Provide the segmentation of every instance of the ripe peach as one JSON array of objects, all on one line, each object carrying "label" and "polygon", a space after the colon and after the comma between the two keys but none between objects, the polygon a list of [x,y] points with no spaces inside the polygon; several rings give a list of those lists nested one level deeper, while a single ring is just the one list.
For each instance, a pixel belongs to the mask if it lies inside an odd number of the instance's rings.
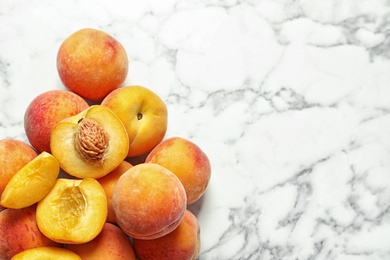
[{"label": "ripe peach", "polygon": [[108,259],[123,260],[136,260],[136,258],[133,247],[129,238],[120,228],[115,225],[110,223],[106,223],[98,236],[90,242],[82,244],[68,244],[64,247],[74,252],[80,256],[84,260]]},{"label": "ripe peach", "polygon": [[83,98],[72,92],[64,90],[51,90],[40,94],[34,98],[25,111],[24,120],[24,126],[27,137],[32,146],[40,152],[47,151],[45,152],[50,152],[50,138],[52,127],[63,119],[77,114],[86,109],[89,105]]},{"label": "ripe peach", "polygon": [[151,239],[163,236],[175,229],[180,223],[184,215],[186,208],[186,197],[184,188],[179,179],[171,172],[165,168],[159,165],[150,163],[143,163],[135,166],[126,171],[119,179],[114,190],[112,201],[117,223],[122,230],[128,235],[133,238],[146,239]]},{"label": "ripe peach", "polygon": [[196,217],[187,209],[183,219],[177,228],[168,234],[159,238],[149,240],[137,239],[133,239],[134,249],[139,260],[153,259],[160,260],[180,259],[183,260],[196,260],[199,253],[200,247],[200,226]]},{"label": "ripe peach", "polygon": [[118,116],[125,126],[129,137],[129,146],[128,157],[138,156],[146,153],[153,149],[164,137],[167,129],[167,108],[163,100],[155,93],[146,87],[138,86],[126,86],[113,91],[105,97],[101,104],[109,108]]},{"label": "ripe peach", "polygon": [[127,55],[125,50],[121,43],[110,35],[103,31],[90,28],[85,28],[75,32],[66,38],[62,43],[57,54],[57,68],[60,79],[65,86],[72,91],[87,99],[94,100],[102,100],[108,93],[117,88],[123,83],[127,76],[129,64]]},{"label": "ripe peach", "polygon": [[126,158],[128,151],[128,136],[125,127],[116,115],[106,107],[98,105],[92,105],[87,109],[76,115],[63,120],[54,126],[51,136],[51,149],[52,153],[58,160],[62,169],[70,175],[80,178],[100,178],[112,171]]},{"label": "ripe peach", "polygon": [[59,246],[59,245],[42,234],[37,225],[36,220],[36,203],[35,205],[20,209],[6,209],[0,212],[0,259],[9,259],[15,255],[25,250],[43,246]]},{"label": "ripe peach", "polygon": [[21,208],[30,206],[41,200],[51,189],[54,185],[59,174],[60,170],[59,164],[56,158],[47,152],[43,152],[40,154],[27,164],[13,176],[5,188],[1,196],[1,205],[8,208]]},{"label": "ripe peach", "polygon": [[79,256],[75,253],[69,250],[63,248],[55,247],[51,247],[45,246],[47,247],[40,247],[36,248],[28,249],[14,256],[11,260],[23,260],[42,259],[51,260],[49,259],[62,260],[81,260],[80,256]]},{"label": "ripe peach", "polygon": [[36,219],[38,227],[45,236],[59,243],[64,243],[79,244],[88,242],[95,238],[101,231],[106,220],[107,212],[107,203],[105,194],[101,185],[94,178],[86,178],[81,180],[71,179],[65,179],[59,178],[54,186],[51,190],[43,199],[38,202],[36,213]]},{"label": "ripe peach", "polygon": [[12,177],[23,167],[29,162],[35,158],[38,154],[31,146],[24,142],[16,139],[7,138],[0,140],[0,193],[0,197],[3,192],[6,186]]},{"label": "ripe peach", "polygon": [[187,199],[187,203],[191,204],[198,200],[204,193],[208,185],[211,174],[211,167],[210,162],[206,154],[194,143],[186,139],[179,137],[173,137],[163,141],[159,144],[150,152],[145,161],[146,162],[155,163],[163,166],[174,173],[181,181],[186,191]]},{"label": "ripe peach", "polygon": [[116,223],[115,213],[112,207],[112,197],[114,189],[118,180],[122,174],[130,168],[133,166],[128,161],[124,161],[120,163],[118,167],[108,174],[101,178],[97,179],[97,180],[102,186],[105,191],[107,199],[108,211],[107,216],[107,220],[105,221],[112,223]]}]

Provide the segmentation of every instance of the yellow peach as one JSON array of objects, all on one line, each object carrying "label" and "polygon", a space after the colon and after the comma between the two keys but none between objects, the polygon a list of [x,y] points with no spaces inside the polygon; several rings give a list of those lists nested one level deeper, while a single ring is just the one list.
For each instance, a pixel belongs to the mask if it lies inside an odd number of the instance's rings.
[{"label": "yellow peach", "polygon": [[110,223],[106,223],[98,236],[90,242],[82,244],[66,244],[65,248],[70,250],[74,252],[80,256],[84,260],[108,259],[123,260],[136,260],[136,258],[133,247],[131,243],[130,239],[120,228],[115,225]]},{"label": "yellow peach", "polygon": [[164,138],[167,128],[167,108],[163,100],[155,93],[146,87],[140,86],[125,86],[117,89],[108,94],[103,100],[101,105],[105,106],[112,110],[119,118],[125,126],[129,137],[129,146],[128,157],[138,156],[147,153],[151,150]]},{"label": "yellow peach", "polygon": [[63,248],[55,247],[40,247],[36,248],[28,249],[18,254],[11,258],[11,260],[65,260],[81,260],[80,256],[79,256],[75,253],[69,250]]},{"label": "yellow peach", "polygon": [[120,42],[110,35],[103,31],[91,28],[84,28],[73,33],[62,42],[57,54],[57,71],[62,82],[66,87],[84,98],[91,100],[102,100],[108,93],[117,88],[123,83],[127,76],[129,64],[127,55],[125,50]]},{"label": "yellow peach", "polygon": [[72,92],[64,90],[50,90],[39,95],[32,100],[25,112],[24,119],[24,128],[28,139],[32,146],[40,152],[47,151],[45,152],[50,152],[50,139],[51,131],[55,124],[68,117],[73,116],[88,108],[89,106],[87,102],[80,96]]},{"label": "yellow peach", "polygon": [[43,234],[50,239],[59,243],[64,243],[79,244],[88,242],[95,238],[101,231],[106,220],[107,212],[107,203],[104,190],[100,184],[94,178],[86,178],[82,180],[70,179],[65,179],[59,178],[54,186],[51,190],[38,204],[36,214],[37,225]]},{"label": "yellow peach", "polygon": [[80,178],[100,178],[112,171],[126,158],[128,151],[128,138],[126,130],[123,124],[113,112],[104,106],[98,105],[92,105],[87,109],[76,115],[63,120],[54,126],[51,136],[51,149],[52,153],[58,160],[62,169],[70,175]]},{"label": "yellow peach", "polygon": [[0,212],[0,259],[9,259],[15,255],[25,250],[38,247],[47,246],[53,246],[57,247],[61,245],[51,240],[42,234],[37,225],[36,218],[36,203],[35,205],[20,209],[6,209]]},{"label": "yellow peach", "polygon": [[122,174],[132,167],[132,166],[133,165],[126,161],[123,161],[118,167],[108,174],[101,178],[97,179],[97,180],[102,186],[105,191],[107,199],[108,210],[107,219],[106,221],[112,223],[116,223],[115,213],[112,207],[112,197],[114,189],[118,180]]},{"label": "yellow peach", "polygon": [[60,170],[59,164],[56,158],[47,152],[43,152],[40,154],[27,164],[13,176],[5,188],[1,196],[1,205],[8,208],[12,208],[16,209],[30,206],[41,200],[51,189],[54,185],[59,174]]},{"label": "yellow peach", "polygon": [[133,239],[133,243],[136,254],[139,260],[168,260],[172,259],[191,260],[196,260],[200,250],[200,226],[196,216],[192,214],[189,210],[186,210],[183,220],[176,229],[166,235],[159,238],[149,240],[139,239]]},{"label": "yellow peach", "polygon": [[0,140],[0,193],[0,197],[3,192],[6,186],[12,177],[22,168],[29,162],[35,158],[39,154],[31,146],[24,142],[16,139],[7,138]]},{"label": "yellow peach", "polygon": [[149,163],[143,163],[132,167],[125,172],[118,180],[112,198],[112,203],[118,226],[128,235],[133,238],[146,239],[151,239],[163,236],[175,229],[181,221],[184,215],[186,208],[186,197],[184,188],[179,179],[171,172],[160,165]]},{"label": "yellow peach", "polygon": [[193,142],[184,138],[178,137],[171,137],[171,138],[164,140],[153,149],[146,158],[145,162],[156,163],[166,168],[174,173],[181,181],[186,191],[187,199],[187,203],[191,204],[197,201],[204,193],[208,185],[211,175],[211,167],[210,162],[206,154],[202,151],[200,147]]}]

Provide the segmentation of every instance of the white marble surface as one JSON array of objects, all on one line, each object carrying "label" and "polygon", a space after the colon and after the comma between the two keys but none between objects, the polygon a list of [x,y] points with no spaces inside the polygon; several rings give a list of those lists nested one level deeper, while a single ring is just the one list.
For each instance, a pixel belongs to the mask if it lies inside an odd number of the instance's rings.
[{"label": "white marble surface", "polygon": [[126,84],[140,84],[152,89],[166,101],[169,111],[169,124],[167,136],[179,135],[194,141],[209,155],[213,169],[211,181],[204,197],[192,208],[201,223],[201,253],[198,259],[207,260],[223,259],[390,260],[390,2],[386,0],[222,0],[104,1],[0,0],[0,138],[8,137],[26,140],[23,125],[23,115],[30,101],[39,93],[52,89],[63,89],[54,64],[59,44],[71,33],[83,27],[92,27],[104,30],[120,40],[127,50],[131,65]]}]

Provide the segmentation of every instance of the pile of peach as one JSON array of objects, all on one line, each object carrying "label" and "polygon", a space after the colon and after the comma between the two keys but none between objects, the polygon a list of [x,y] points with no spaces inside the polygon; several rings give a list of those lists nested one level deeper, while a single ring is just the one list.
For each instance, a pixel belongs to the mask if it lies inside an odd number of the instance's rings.
[{"label": "pile of peach", "polygon": [[[60,78],[67,90],[53,90],[42,93],[33,99],[25,112],[24,125],[28,143],[10,138],[0,139],[0,193],[1,197],[0,228],[0,259],[156,259],[196,259],[200,249],[200,227],[197,217],[188,210],[188,205],[195,203],[204,194],[210,179],[211,169],[208,157],[194,142],[178,136],[166,137],[168,113],[167,106],[155,92],[143,86],[122,86],[127,76],[129,64],[125,49],[115,38],[100,30],[85,28],[72,34],[61,44],[57,56],[57,69]],[[139,158],[136,164],[132,158]]]}]

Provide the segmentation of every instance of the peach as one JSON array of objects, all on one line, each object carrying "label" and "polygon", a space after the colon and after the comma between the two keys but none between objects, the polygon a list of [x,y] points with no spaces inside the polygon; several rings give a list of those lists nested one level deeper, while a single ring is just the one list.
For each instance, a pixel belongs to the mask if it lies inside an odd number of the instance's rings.
[{"label": "peach", "polygon": [[90,242],[82,244],[68,244],[64,247],[74,252],[80,256],[84,260],[108,259],[123,260],[136,260],[136,258],[133,247],[131,243],[130,239],[120,228],[115,225],[110,223],[106,223],[98,236]]},{"label": "peach", "polygon": [[59,244],[51,240],[42,234],[39,229],[36,222],[36,203],[35,205],[20,209],[6,209],[0,212],[0,259],[9,259],[15,255],[25,250],[38,247],[47,246],[60,246]]},{"label": "peach", "polygon": [[175,229],[180,223],[184,215],[186,208],[186,197],[184,188],[179,179],[171,172],[165,168],[159,165],[150,163],[143,163],[130,168],[119,179],[114,190],[112,199],[112,203],[118,226],[128,235],[133,238],[146,239],[151,239],[163,236]]},{"label": "peach", "polygon": [[45,152],[50,152],[50,139],[51,131],[55,124],[68,117],[73,116],[88,108],[88,103],[80,96],[72,92],[64,90],[51,90],[42,93],[33,99],[25,111],[24,120],[24,128],[28,139],[31,145],[40,152],[47,151]]},{"label": "peach", "polygon": [[124,161],[120,163],[118,167],[108,174],[101,178],[97,179],[98,181],[102,186],[105,191],[107,199],[108,211],[107,216],[107,220],[105,221],[112,223],[116,223],[115,213],[112,207],[112,197],[114,189],[118,180],[122,174],[130,168],[133,166],[128,161]]},{"label": "peach", "polygon": [[8,138],[0,140],[0,193],[0,197],[3,192],[6,186],[10,180],[17,172],[38,155],[35,149],[28,144],[22,141],[15,139]]},{"label": "peach", "polygon": [[169,259],[196,260],[200,250],[200,226],[196,216],[192,214],[188,209],[186,211],[183,219],[177,228],[168,234],[159,238],[149,240],[137,239],[133,239],[133,243],[136,254],[139,260],[153,259],[160,260]]},{"label": "peach", "polygon": [[66,38],[62,43],[57,54],[57,71],[62,82],[66,87],[84,98],[95,101],[103,99],[108,93],[117,88],[124,82],[127,76],[129,64],[127,54],[124,48],[120,42],[110,35],[103,31],[91,28],[84,28],[75,32]]},{"label": "peach", "polygon": [[94,178],[87,178],[80,180],[59,178],[54,186],[51,190],[43,199],[38,202],[36,213],[37,224],[42,233],[47,237],[56,242],[61,243],[79,244],[88,242],[95,238],[101,231],[106,220],[107,212],[107,202],[104,190],[100,184]]},{"label": "peach", "polygon": [[113,91],[106,96],[100,104],[107,107],[110,109],[118,116],[125,126],[129,137],[129,146],[128,157],[138,156],[146,153],[153,149],[164,137],[167,129],[167,108],[163,100],[155,93],[146,87],[140,86],[126,86]]},{"label": "peach", "polygon": [[51,189],[54,185],[59,174],[60,170],[59,164],[56,158],[47,152],[43,152],[40,154],[27,164],[13,176],[3,191],[1,198],[1,205],[8,208],[21,208],[30,206],[41,200]]},{"label": "peach", "polygon": [[181,181],[186,191],[187,199],[187,203],[191,204],[195,202],[204,194],[209,182],[211,174],[211,167],[210,162],[207,156],[198,145],[184,138],[178,137],[173,137],[163,141],[159,144],[150,152],[145,161],[145,162],[156,163],[166,168],[174,173]]},{"label": "peach", "polygon": [[125,127],[115,114],[106,107],[98,105],[92,105],[87,109],[76,115],[63,120],[54,126],[51,136],[51,149],[52,153],[58,160],[62,169],[70,175],[79,178],[100,178],[112,171],[126,158],[128,151],[128,136]]},{"label": "peach", "polygon": [[49,259],[58,260],[81,260],[80,256],[79,256],[75,253],[69,250],[63,248],[55,247],[40,247],[36,248],[28,249],[14,256],[11,260],[25,260],[42,259],[51,260]]}]

